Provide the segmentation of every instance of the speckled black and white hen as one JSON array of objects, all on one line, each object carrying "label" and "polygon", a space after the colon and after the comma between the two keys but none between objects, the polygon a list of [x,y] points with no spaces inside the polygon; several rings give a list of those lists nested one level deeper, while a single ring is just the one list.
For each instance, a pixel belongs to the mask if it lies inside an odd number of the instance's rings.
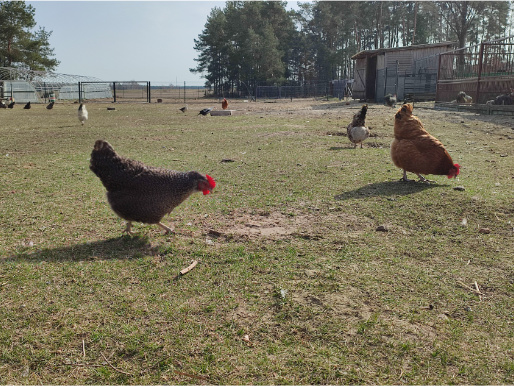
[{"label": "speckled black and white hen", "polygon": [[195,171],[182,172],[147,166],[141,162],[125,158],[117,154],[113,148],[107,141],[97,140],[91,153],[90,168],[100,179],[107,190],[107,199],[113,211],[127,222],[124,232],[132,234],[131,227],[133,222],[139,222],[158,225],[168,233],[172,233],[173,229],[161,223],[162,218],[189,197],[193,192],[201,192],[205,195],[211,193],[216,183],[210,176],[201,174]]},{"label": "speckled black and white hen", "polygon": [[370,133],[369,128],[365,126],[365,121],[368,105],[363,105],[360,111],[353,116],[352,122],[348,125],[347,130],[347,135],[349,140],[354,144],[355,149],[360,142],[361,147],[363,147],[362,142],[369,137]]}]

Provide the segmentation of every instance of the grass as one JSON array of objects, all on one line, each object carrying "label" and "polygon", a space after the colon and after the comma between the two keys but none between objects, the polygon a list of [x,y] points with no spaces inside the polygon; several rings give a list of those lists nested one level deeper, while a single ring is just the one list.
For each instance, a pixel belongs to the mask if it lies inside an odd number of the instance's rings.
[{"label": "grass", "polygon": [[[118,104],[115,111],[107,111],[105,104],[88,104],[90,119],[82,128],[76,117],[76,104],[57,104],[51,112],[40,106],[1,111],[0,181],[0,383],[125,384],[267,384],[363,383],[401,384],[496,384],[514,383],[514,332],[513,205],[513,118],[442,112],[416,106],[414,111],[432,134],[441,139],[462,169],[458,181],[432,175],[438,184],[403,183],[389,156],[394,111],[381,105],[370,105],[368,124],[374,133],[362,149],[353,149],[342,133],[359,105],[312,100],[301,102],[255,103],[231,102],[239,114],[229,117],[200,117],[196,111],[218,102],[191,102],[187,113],[182,115],[177,104]],[[176,226],[176,236],[165,236],[157,226],[135,224],[135,237],[121,236],[124,224],[108,207],[103,186],[87,166],[92,146],[97,138],[107,139],[119,153],[156,166],[209,173],[219,184],[211,196],[194,195],[163,220]],[[199,265],[184,277],[177,274],[195,259]],[[476,282],[482,293],[481,299],[473,290]],[[381,224],[389,231],[378,233]]]}]

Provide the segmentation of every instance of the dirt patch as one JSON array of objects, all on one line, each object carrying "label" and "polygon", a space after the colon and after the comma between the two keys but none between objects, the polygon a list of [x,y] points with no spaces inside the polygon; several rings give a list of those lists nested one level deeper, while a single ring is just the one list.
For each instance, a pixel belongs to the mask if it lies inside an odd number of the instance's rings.
[{"label": "dirt patch", "polygon": [[207,233],[209,237],[224,239],[242,239],[246,240],[267,239],[272,240],[293,238],[314,239],[321,239],[330,234],[343,232],[347,237],[354,237],[361,234],[367,229],[373,226],[372,220],[341,212],[321,213],[304,213],[286,214],[279,212],[265,212],[255,213],[236,210],[221,219],[216,225],[211,227]]}]

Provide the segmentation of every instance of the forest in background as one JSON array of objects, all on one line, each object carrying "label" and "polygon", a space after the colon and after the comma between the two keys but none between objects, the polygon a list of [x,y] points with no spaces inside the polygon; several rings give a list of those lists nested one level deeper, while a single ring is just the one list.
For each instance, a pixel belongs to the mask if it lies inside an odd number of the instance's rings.
[{"label": "forest in background", "polygon": [[243,87],[250,90],[259,85],[298,85],[352,77],[353,70],[352,56],[359,51],[452,41],[459,48],[508,36],[511,28],[510,15],[512,5],[510,1],[438,1],[434,2],[360,1],[318,1],[298,4],[300,11],[286,10],[287,3],[274,1],[227,1],[223,8],[217,7],[213,8],[201,33],[194,42],[198,57],[194,60],[198,63],[190,72],[202,74],[206,80],[206,84],[218,96]]}]

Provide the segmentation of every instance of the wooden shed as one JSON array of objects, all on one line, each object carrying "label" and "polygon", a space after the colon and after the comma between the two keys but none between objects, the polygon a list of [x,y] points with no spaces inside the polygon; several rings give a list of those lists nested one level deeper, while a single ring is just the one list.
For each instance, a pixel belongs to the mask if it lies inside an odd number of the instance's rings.
[{"label": "wooden shed", "polygon": [[[354,74],[353,97],[356,98],[379,102],[383,100],[383,96],[388,93],[397,94],[399,99],[403,99],[406,93],[405,86],[405,78],[421,73],[415,69],[415,62],[428,57],[433,57],[438,54],[452,50],[455,46],[455,42],[443,42],[434,44],[423,44],[394,48],[390,48],[362,51],[351,57],[355,61]],[[433,83],[435,97],[435,91],[437,64],[434,68],[428,69],[422,73],[424,79],[429,81],[429,86]]]}]

